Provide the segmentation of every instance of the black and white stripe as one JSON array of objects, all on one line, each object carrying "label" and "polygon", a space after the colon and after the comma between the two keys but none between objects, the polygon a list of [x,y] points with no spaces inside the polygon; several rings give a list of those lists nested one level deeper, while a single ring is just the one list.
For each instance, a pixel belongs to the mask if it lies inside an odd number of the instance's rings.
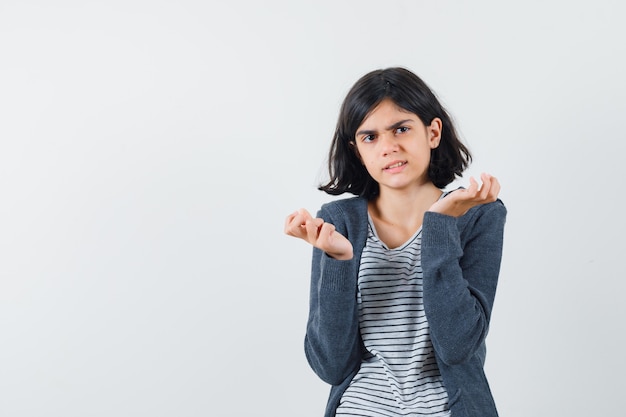
[{"label": "black and white stripe", "polygon": [[358,283],[358,298],[361,334],[367,353],[360,370],[344,393],[336,416],[392,417],[397,416],[422,416],[439,417],[450,416],[447,405],[448,397],[437,366],[430,337],[428,323],[422,306],[421,229],[401,247],[389,249],[378,238],[370,218],[370,228],[367,242],[362,255]]}]

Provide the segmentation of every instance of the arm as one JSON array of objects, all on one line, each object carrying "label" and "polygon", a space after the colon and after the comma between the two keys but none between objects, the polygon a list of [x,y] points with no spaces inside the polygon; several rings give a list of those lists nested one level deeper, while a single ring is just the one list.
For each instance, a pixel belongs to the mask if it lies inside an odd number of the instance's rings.
[{"label": "arm", "polygon": [[314,248],[310,296],[310,306],[305,339],[305,353],[310,366],[321,379],[332,385],[339,385],[360,363],[360,342],[357,305],[356,298],[356,283],[350,276],[357,276],[351,261],[342,261],[336,260]]},{"label": "arm", "polygon": [[[488,331],[490,317],[495,295],[501,260],[506,209],[499,199],[495,202],[476,207],[463,216],[458,218],[434,212],[427,212],[424,218],[422,248],[422,261],[424,273],[424,302],[426,314],[430,325],[433,345],[440,358],[447,364],[461,363],[473,356],[483,344]],[[463,228],[460,232],[457,222],[462,222]]]},{"label": "arm", "polygon": [[[336,260],[320,249],[314,246],[312,260],[309,315],[307,325],[305,341],[305,354],[312,369],[324,381],[332,385],[338,385],[359,366],[361,355],[357,304],[356,295],[358,268],[357,258],[351,256],[349,260]],[[343,236],[348,236],[348,231],[343,219],[334,219],[327,210],[322,209],[317,216],[326,222],[335,225],[337,231]]]}]

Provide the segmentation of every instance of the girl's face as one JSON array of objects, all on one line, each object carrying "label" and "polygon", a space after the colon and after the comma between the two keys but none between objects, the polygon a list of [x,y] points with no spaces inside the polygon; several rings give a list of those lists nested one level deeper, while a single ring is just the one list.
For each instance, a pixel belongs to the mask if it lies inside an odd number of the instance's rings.
[{"label": "girl's face", "polygon": [[401,190],[430,183],[428,172],[431,150],[438,146],[441,136],[442,121],[436,117],[429,126],[425,126],[417,115],[402,109],[389,99],[385,99],[365,118],[357,130],[354,142],[357,154],[373,179],[379,184],[381,194],[388,189],[394,189]]}]

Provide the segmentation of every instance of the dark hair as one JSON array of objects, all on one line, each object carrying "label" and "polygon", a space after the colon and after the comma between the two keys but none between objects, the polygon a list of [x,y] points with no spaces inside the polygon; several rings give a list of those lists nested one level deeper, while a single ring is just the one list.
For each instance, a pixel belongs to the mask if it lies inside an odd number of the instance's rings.
[{"label": "dark hair", "polygon": [[328,183],[320,185],[318,189],[332,195],[339,195],[347,192],[370,199],[379,194],[379,185],[369,174],[351,145],[355,138],[356,131],[363,121],[377,105],[385,99],[389,99],[401,108],[417,115],[424,125],[428,126],[434,118],[440,118],[442,122],[442,134],[439,146],[431,151],[428,173],[430,180],[439,188],[443,188],[453,181],[456,176],[460,176],[471,161],[471,153],[460,141],[450,117],[430,88],[416,75],[407,69],[396,67],[372,71],[357,81],[348,93],[341,107],[336,129],[328,156],[328,167],[330,178]]}]

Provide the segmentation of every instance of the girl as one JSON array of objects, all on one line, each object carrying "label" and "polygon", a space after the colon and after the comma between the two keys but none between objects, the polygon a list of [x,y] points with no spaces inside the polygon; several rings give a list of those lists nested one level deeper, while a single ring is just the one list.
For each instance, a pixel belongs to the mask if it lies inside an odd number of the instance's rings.
[{"label": "girl", "polygon": [[404,68],[389,68],[368,73],[356,82],[343,102],[329,155],[330,181],[318,188],[334,196],[347,192],[357,196],[324,204],[314,218],[303,208],[288,216],[285,222],[285,233],[304,240],[313,245],[310,308],[305,340],[305,353],[311,367],[321,379],[332,385],[325,416],[414,416],[495,417],[497,412],[484,372],[485,344],[500,266],[506,209],[498,197],[500,186],[496,178],[487,174],[481,174],[482,185],[470,177],[469,187],[447,192],[441,191],[465,170],[471,159],[469,151],[460,141],[450,118],[433,93],[419,77]]}]

